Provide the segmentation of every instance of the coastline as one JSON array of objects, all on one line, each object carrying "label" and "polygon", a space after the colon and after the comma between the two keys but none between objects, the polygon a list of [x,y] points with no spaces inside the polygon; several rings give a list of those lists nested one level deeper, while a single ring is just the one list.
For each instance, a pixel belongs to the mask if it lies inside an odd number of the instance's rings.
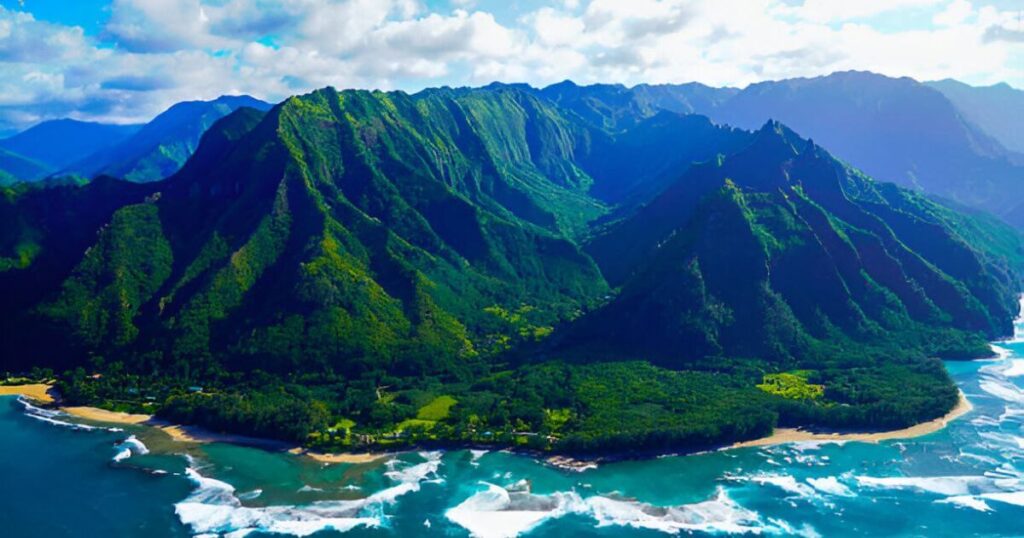
[{"label": "coastline", "polygon": [[47,404],[55,403],[59,398],[54,387],[52,385],[41,383],[36,383],[32,384],[12,385],[0,385],[0,396],[6,396],[19,395],[30,399],[38,403]]},{"label": "coastline", "polygon": [[165,433],[175,442],[196,444],[215,443],[227,443],[260,448],[273,451],[284,451],[297,456],[305,456],[322,463],[347,463],[354,464],[375,462],[390,456],[385,453],[323,453],[309,450],[283,441],[242,435],[215,432],[201,427],[176,424],[145,414],[134,414],[110,411],[93,407],[78,406],[59,408],[63,411],[78,418],[96,422],[125,425],[138,425],[152,427]]},{"label": "coastline", "polygon": [[974,408],[961,389],[957,405],[952,410],[942,417],[901,429],[878,432],[828,432],[812,431],[795,428],[777,428],[772,435],[754,440],[739,442],[723,448],[725,450],[738,448],[767,446],[790,443],[810,441],[855,441],[873,443],[889,440],[915,438],[939,431],[946,427],[948,423],[970,412]]},{"label": "coastline", "polygon": [[[277,440],[241,435],[215,432],[201,427],[176,424],[145,414],[135,414],[111,411],[87,406],[71,406],[58,409],[72,416],[90,421],[111,424],[145,426],[160,430],[176,442],[195,444],[216,443],[227,443],[260,448],[273,451],[284,451],[296,456],[303,456],[324,464],[364,464],[376,462],[393,455],[388,453],[323,453]],[[836,432],[814,431],[797,428],[778,428],[769,436],[724,446],[720,450],[767,446],[790,443],[814,441],[853,441],[873,443],[889,440],[920,437],[943,429],[952,421],[970,412],[974,408],[963,392],[959,391],[959,402],[949,413],[936,419],[898,430],[875,432]],[[59,397],[51,385],[35,384],[0,386],[0,395],[22,395],[38,403],[51,404],[58,402]],[[557,468],[579,472],[596,467],[608,458],[578,458],[568,455],[550,454],[538,458]]]}]

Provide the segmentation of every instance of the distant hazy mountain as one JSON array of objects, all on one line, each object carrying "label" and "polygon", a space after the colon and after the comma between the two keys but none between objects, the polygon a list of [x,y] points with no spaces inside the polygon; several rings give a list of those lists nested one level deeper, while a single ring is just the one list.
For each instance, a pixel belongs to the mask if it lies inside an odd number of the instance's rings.
[{"label": "distant hazy mountain", "polygon": [[0,149],[0,185],[5,184],[11,184],[23,179],[34,179],[42,177],[46,175],[51,168],[46,165],[12,152]]},{"label": "distant hazy mountain", "polygon": [[34,165],[18,165],[8,169],[7,156],[4,157],[0,168],[19,179],[28,180],[39,179],[64,167],[88,155],[122,141],[139,129],[139,125],[113,125],[64,119],[43,122],[25,131],[0,141],[0,148],[21,157],[18,161],[31,161]]},{"label": "distant hazy mountain", "polygon": [[837,156],[882,181],[889,181],[995,213],[1018,225],[1024,223],[1018,207],[1024,199],[1024,168],[1013,163],[1014,154],[966,118],[943,93],[908,78],[896,79],[865,72],[842,72],[823,77],[794,79],[753,84],[713,110],[710,115],[717,121],[743,128],[755,128],[769,119],[777,119],[826,148]]},{"label": "distant hazy mountain", "polygon": [[175,104],[138,130],[134,135],[118,144],[100,150],[87,156],[68,167],[64,172],[90,177],[103,174],[138,182],[154,181],[168,176],[177,171],[194,152],[202,135],[213,123],[240,107],[249,107],[264,111],[270,108],[270,104],[252,97],[244,96],[224,96],[211,101],[192,101]]},{"label": "distant hazy mountain", "polygon": [[644,84],[629,88],[619,84],[600,84],[581,86],[569,80],[536,90],[538,94],[575,113],[593,125],[614,130],[628,128],[662,110],[683,114],[707,114],[740,91],[733,88],[715,88],[696,83],[672,85],[650,85]]},{"label": "distant hazy mountain", "polygon": [[942,92],[958,109],[964,117],[993,137],[1009,150],[1024,154],[1024,91],[1015,89],[1004,83],[983,87],[974,87],[952,79],[924,83]]},{"label": "distant hazy mountain", "polygon": [[838,157],[877,178],[991,212],[1016,225],[1024,226],[1024,156],[1010,149],[1016,136],[1024,140],[1020,123],[1023,93],[1004,85],[977,89],[950,80],[935,84],[948,90],[944,92],[908,78],[895,79],[867,72],[840,72],[827,76],[758,83],[744,89],[708,87],[700,84],[623,86],[606,84],[582,86],[566,81],[535,91],[597,127],[618,133],[648,120],[660,111],[706,115],[717,123],[753,130],[774,118],[812,138]]}]

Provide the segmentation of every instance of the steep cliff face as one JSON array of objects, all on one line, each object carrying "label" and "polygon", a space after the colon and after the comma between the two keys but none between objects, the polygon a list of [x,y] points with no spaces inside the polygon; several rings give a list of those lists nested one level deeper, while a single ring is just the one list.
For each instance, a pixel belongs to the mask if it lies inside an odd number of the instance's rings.
[{"label": "steep cliff face", "polygon": [[612,285],[623,286],[617,299],[580,322],[576,341],[596,349],[605,348],[639,357],[649,352],[682,364],[710,355],[757,356],[792,362],[816,354],[817,342],[848,338],[852,341],[916,340],[914,335],[935,327],[948,328],[951,348],[927,347],[930,353],[949,354],[974,333],[990,337],[1011,333],[1010,321],[1017,308],[1013,295],[1017,281],[1008,265],[967,244],[955,221],[945,219],[945,209],[905,190],[876,184],[777,123],[769,122],[755,135],[749,146],[733,155],[694,167],[642,210],[594,239],[587,247]]}]

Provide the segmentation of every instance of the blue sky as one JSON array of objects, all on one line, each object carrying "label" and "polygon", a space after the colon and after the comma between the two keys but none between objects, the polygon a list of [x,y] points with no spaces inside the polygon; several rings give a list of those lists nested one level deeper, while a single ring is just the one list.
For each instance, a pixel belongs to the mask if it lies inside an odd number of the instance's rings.
[{"label": "blue sky", "polygon": [[508,0],[0,0],[0,131],[20,129],[47,118],[68,117],[117,122],[144,121],[175,102],[245,92],[271,101],[325,86],[413,90],[440,85],[480,85],[496,80],[544,85],[569,78],[579,82],[670,83],[697,81],[716,86],[741,86],[763,80],[827,74],[837,70],[857,69],[927,80],[955,78],[980,86],[1004,81],[1024,89],[1024,0]]}]

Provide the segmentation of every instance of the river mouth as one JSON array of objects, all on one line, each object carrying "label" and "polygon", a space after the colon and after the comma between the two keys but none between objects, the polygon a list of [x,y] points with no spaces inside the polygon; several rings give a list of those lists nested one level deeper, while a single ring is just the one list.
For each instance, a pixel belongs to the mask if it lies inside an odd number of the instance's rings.
[{"label": "river mouth", "polygon": [[[652,536],[665,534],[819,536],[1019,536],[1024,513],[1024,339],[997,342],[999,358],[969,362],[946,362],[948,371],[975,408],[942,429],[919,437],[870,443],[841,440],[818,440],[732,449],[701,454],[609,463],[578,471],[561,470],[530,456],[488,451],[412,452],[360,463],[326,463],[285,453],[220,443],[194,445],[166,442],[143,426],[91,430],[74,426],[66,417],[38,411],[7,396],[0,426],[11,433],[1,471],[15,483],[43,473],[97,472],[97,499],[110,497],[105,480],[116,475],[120,496],[135,487],[134,510],[151,522],[149,536],[310,536],[476,536],[482,538],[510,538],[516,536]],[[40,528],[31,518],[38,499],[7,493],[0,513],[12,529]],[[53,511],[52,519],[66,519],[66,526],[120,536],[137,535],[138,523],[129,532],[105,526],[79,513],[74,505]],[[64,457],[59,466],[35,456],[57,442],[64,448],[81,447],[76,458]]]}]

